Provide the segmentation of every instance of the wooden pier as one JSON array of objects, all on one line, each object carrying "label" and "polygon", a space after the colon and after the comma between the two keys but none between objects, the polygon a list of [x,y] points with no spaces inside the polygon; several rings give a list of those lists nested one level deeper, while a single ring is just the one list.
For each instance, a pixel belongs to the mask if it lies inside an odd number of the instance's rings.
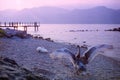
[{"label": "wooden pier", "polygon": [[0,22],[0,27],[9,28],[13,28],[17,30],[18,30],[18,27],[23,27],[25,32],[26,30],[27,32],[27,28],[30,27],[34,27],[34,31],[38,31],[39,29],[40,23],[38,22],[28,22],[30,23],[26,22]]}]

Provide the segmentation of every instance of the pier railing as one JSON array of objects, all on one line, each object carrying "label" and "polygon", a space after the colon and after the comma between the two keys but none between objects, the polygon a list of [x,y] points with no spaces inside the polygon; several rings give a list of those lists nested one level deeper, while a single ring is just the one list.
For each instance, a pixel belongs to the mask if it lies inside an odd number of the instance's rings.
[{"label": "pier railing", "polygon": [[15,29],[18,29],[18,27],[23,27],[25,32],[26,31],[27,31],[28,26],[29,27],[33,27],[34,29],[34,31],[38,31],[40,26],[40,23],[38,22],[28,22],[30,23],[26,22],[0,22],[0,27],[6,27],[4,28],[11,27]]}]

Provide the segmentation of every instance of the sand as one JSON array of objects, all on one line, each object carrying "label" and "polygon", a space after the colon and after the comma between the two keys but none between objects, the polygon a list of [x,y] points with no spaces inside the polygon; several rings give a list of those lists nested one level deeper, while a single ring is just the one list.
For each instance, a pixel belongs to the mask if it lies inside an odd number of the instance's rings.
[{"label": "sand", "polygon": [[[71,63],[70,61],[64,61],[64,65],[61,61],[62,60],[54,60],[49,57],[49,54],[53,51],[57,49],[65,47],[69,49],[73,52],[75,53],[76,51],[76,49],[74,45],[72,45],[65,43],[51,42],[46,40],[30,38],[28,39],[10,38],[12,39],[4,38],[0,38],[0,54],[1,56],[5,56],[15,60],[19,65],[30,70],[38,73],[39,74],[47,75],[51,80],[57,79],[62,80],[120,80],[120,61],[113,58],[102,55],[98,55],[94,60],[87,65],[87,71],[88,71],[90,75],[82,76],[84,75],[76,75],[75,72],[74,68]],[[36,50],[37,46],[38,47],[41,46],[42,46],[46,48],[50,52],[46,53],[38,53]],[[68,65],[65,65],[66,64]]]}]

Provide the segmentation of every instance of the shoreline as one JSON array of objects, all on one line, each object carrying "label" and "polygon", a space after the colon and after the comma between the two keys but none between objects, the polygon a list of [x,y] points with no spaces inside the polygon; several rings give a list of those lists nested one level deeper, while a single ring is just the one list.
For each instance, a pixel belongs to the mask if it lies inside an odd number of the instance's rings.
[{"label": "shoreline", "polygon": [[[49,54],[55,50],[58,49],[63,48],[67,48],[71,50],[73,52],[71,53],[76,53],[77,51],[75,44],[65,43],[56,42],[52,40],[49,38],[44,38],[40,36],[34,37],[32,36],[28,38],[26,35],[27,35],[27,33],[21,34],[21,31],[20,34],[18,32],[14,32],[17,34],[14,34],[13,31],[11,35],[7,34],[8,36],[8,38],[0,38],[0,56],[4,56],[14,60],[18,63],[18,65],[31,71],[40,74],[47,76],[51,80],[55,79],[62,80],[119,80],[120,78],[120,60],[116,61],[116,59],[114,60],[115,59],[107,56],[109,55],[100,55],[96,56],[94,60],[87,65],[87,71],[91,74],[88,76],[76,75],[75,72],[74,68],[69,60],[68,61],[64,61],[65,63],[63,64],[60,59],[54,60],[50,58]],[[40,47],[38,46],[46,48],[48,51],[48,53],[38,53],[36,50],[37,47]],[[65,65],[66,64],[68,65]]]},{"label": "shoreline", "polygon": [[[92,75],[85,77],[87,76],[78,76],[74,74],[74,68],[73,67],[69,61],[68,62],[68,66],[63,65],[60,60],[54,60],[49,57],[49,54],[53,51],[57,49],[65,47],[69,49],[73,52],[75,53],[77,51],[74,45],[67,44],[63,43],[53,42],[42,39],[37,39],[31,38],[25,39],[15,38],[11,39],[7,38],[0,38],[0,46],[3,46],[1,47],[0,48],[0,54],[1,56],[5,56],[10,58],[14,60],[21,66],[29,70],[33,71],[49,76],[50,79],[54,79],[53,78],[57,79],[61,79],[66,80],[66,79],[73,80],[88,80],[90,79],[99,80],[103,79],[102,80],[110,79],[108,80],[118,80],[120,79],[119,74],[120,76],[120,71],[119,66],[120,68],[120,62],[112,59],[112,58],[107,57],[102,55],[98,55],[89,65],[88,63],[88,70],[91,74]],[[50,52],[46,53],[38,53],[36,50],[36,49],[38,46],[42,46],[46,48]],[[71,70],[72,68],[73,70]]]}]

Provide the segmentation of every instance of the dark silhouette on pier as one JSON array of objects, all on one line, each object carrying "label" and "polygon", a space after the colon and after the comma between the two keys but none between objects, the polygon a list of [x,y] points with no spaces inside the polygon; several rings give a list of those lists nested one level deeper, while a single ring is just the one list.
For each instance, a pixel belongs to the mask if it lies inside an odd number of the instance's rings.
[{"label": "dark silhouette on pier", "polygon": [[34,27],[34,30],[37,31],[39,30],[40,23],[36,22],[27,23],[23,22],[0,22],[0,27],[7,27],[5,28],[10,27],[11,27],[15,29],[16,30],[18,30],[18,27],[24,27],[24,31],[27,31],[27,28],[30,27]]}]

